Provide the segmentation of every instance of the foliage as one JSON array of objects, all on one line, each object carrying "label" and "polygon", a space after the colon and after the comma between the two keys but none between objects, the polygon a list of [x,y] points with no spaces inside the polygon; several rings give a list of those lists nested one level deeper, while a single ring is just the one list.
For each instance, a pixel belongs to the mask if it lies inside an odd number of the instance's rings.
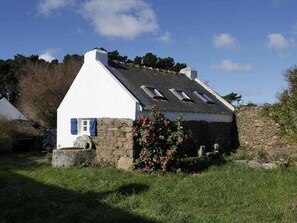
[{"label": "foliage", "polygon": [[4,139],[13,138],[13,137],[16,133],[15,134],[15,129],[13,128],[12,121],[10,121],[2,117],[0,117],[0,139]]},{"label": "foliage", "polygon": [[148,53],[147,53],[143,56],[142,60],[143,58],[143,65],[150,67],[156,67],[157,62],[158,60],[157,56],[150,52]]},{"label": "foliage", "polygon": [[27,125],[18,120],[9,120],[3,117],[0,117],[0,140],[3,139],[12,139],[18,137],[22,137],[35,136],[39,133],[30,125]]},{"label": "foliage", "polygon": [[19,88],[18,83],[22,68],[28,63],[30,62],[34,62],[38,61],[38,57],[37,55],[33,55],[29,57],[26,57],[22,55],[18,54],[13,58],[15,59],[9,59],[5,61],[4,60],[0,60],[0,98],[2,94],[2,96],[6,96],[9,101],[15,104],[19,96]]},{"label": "foliage", "polygon": [[286,80],[288,84],[288,88],[286,89],[278,95],[278,102],[272,105],[264,105],[264,114],[270,117],[277,123],[280,135],[297,142],[296,134],[297,134],[297,66],[287,70],[284,74]]},{"label": "foliage", "polygon": [[222,97],[224,99],[231,104],[235,102],[239,102],[241,100],[242,96],[237,94],[238,93],[231,92],[231,93]]},{"label": "foliage", "polygon": [[135,162],[134,168],[149,172],[158,171],[172,171],[178,168],[178,163],[180,159],[185,153],[185,147],[189,137],[185,132],[182,126],[182,116],[178,117],[175,121],[170,121],[154,106],[151,113],[152,119],[145,116],[141,116],[138,120],[133,130],[132,137],[134,141],[139,147],[140,152],[139,157]]},{"label": "foliage", "polygon": [[34,63],[30,62],[25,65],[22,70],[22,74],[19,83],[21,94],[19,100],[19,104],[20,108],[25,114],[29,118],[39,122],[42,126],[49,127],[56,127],[56,112],[59,105],[63,99],[80,68],[82,65],[82,58],[78,55],[65,55],[63,63],[50,63],[43,61],[39,61]]}]

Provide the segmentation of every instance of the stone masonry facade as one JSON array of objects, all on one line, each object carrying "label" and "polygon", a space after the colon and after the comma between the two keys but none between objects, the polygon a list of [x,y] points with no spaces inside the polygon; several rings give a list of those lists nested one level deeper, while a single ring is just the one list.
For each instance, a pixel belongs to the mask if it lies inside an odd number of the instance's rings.
[{"label": "stone masonry facade", "polygon": [[133,128],[133,119],[124,119],[102,118],[97,118],[97,135],[91,138],[96,148],[97,162],[101,163],[104,162],[123,169],[128,169],[131,164],[132,166],[133,160],[133,142],[131,139],[131,135]]},{"label": "stone masonry facade", "polygon": [[[97,118],[97,136],[93,136],[91,139],[95,146],[96,150],[96,159],[98,163],[106,162],[107,163],[122,169],[128,169],[132,165],[135,154],[134,149],[133,141],[131,138],[134,123],[132,119]],[[233,147],[234,141],[232,135],[237,133],[232,129],[233,123],[211,123],[200,121],[188,121],[183,123],[184,128],[191,131],[192,134],[193,144],[190,149],[193,150],[192,155],[196,155],[200,145],[201,146],[205,146],[207,150],[212,150],[215,143],[219,144],[221,150],[225,152]]]}]

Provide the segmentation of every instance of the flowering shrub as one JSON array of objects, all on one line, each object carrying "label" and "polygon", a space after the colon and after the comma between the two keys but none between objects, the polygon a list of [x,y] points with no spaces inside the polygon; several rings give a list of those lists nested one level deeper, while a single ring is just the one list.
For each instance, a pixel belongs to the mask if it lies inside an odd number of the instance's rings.
[{"label": "flowering shrub", "polygon": [[185,146],[188,139],[189,135],[184,132],[181,121],[182,121],[182,117],[180,116],[174,121],[170,121],[156,108],[158,107],[153,107],[151,114],[152,119],[145,116],[141,116],[137,121],[135,125],[131,136],[139,150],[139,158],[135,160],[134,167],[136,169],[140,169],[147,172],[162,171],[166,172],[168,171],[172,171],[178,167],[178,163],[180,158],[184,156]]}]

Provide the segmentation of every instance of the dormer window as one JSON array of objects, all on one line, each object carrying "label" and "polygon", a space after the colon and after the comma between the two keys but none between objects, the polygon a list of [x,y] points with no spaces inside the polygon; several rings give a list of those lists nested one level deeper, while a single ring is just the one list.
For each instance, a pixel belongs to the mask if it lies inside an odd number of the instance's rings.
[{"label": "dormer window", "polygon": [[176,97],[182,101],[189,102],[193,102],[193,100],[184,92],[180,90],[173,89],[169,89]]},{"label": "dormer window", "polygon": [[154,87],[150,87],[143,85],[141,87],[151,98],[159,100],[166,100],[166,99],[162,93],[155,88]]},{"label": "dormer window", "polygon": [[194,91],[194,94],[197,96],[206,103],[211,104],[215,104],[213,100],[206,95],[205,93],[201,93],[196,91]]}]

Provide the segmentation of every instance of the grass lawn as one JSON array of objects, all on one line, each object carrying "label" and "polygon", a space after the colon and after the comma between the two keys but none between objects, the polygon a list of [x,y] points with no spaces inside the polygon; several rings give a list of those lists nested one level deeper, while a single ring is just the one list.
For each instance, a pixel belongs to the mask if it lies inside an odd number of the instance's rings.
[{"label": "grass lawn", "polygon": [[122,171],[110,167],[92,168],[75,168],[53,169],[45,154],[37,153],[24,153],[0,155],[0,223],[13,222],[140,222],[148,223],[167,222],[241,222],[297,222],[297,168],[288,168],[271,170],[257,169],[249,169],[230,162],[219,167],[212,167],[205,171],[195,174],[182,174],[161,176]]}]

